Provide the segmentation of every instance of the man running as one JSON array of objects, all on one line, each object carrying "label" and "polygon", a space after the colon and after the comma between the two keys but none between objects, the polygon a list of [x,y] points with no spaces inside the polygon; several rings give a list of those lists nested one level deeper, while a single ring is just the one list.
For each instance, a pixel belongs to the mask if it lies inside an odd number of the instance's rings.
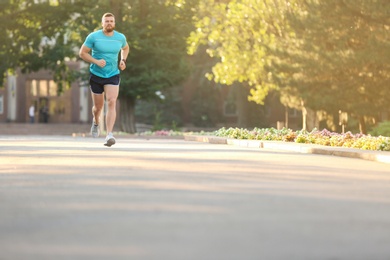
[{"label": "man running", "polygon": [[[90,85],[93,103],[92,111],[93,119],[91,130],[91,134],[94,138],[99,136],[99,123],[100,115],[102,111],[104,103],[104,92],[108,106],[106,117],[106,128],[107,134],[104,145],[109,147],[115,144],[115,139],[112,133],[116,118],[116,103],[119,92],[120,76],[120,71],[126,69],[126,60],[130,49],[125,36],[121,33],[115,31],[115,18],[113,14],[109,13],[105,13],[102,17],[102,29],[91,33],[87,37],[79,52],[79,57],[90,64]],[[119,51],[121,58],[118,66],[118,57]]]}]

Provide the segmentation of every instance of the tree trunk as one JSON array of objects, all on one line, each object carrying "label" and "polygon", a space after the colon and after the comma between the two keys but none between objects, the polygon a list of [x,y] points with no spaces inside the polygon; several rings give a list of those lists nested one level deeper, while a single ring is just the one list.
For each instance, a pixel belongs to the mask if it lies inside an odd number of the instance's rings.
[{"label": "tree trunk", "polygon": [[311,109],[308,108],[306,109],[307,113],[307,117],[306,121],[307,129],[308,131],[312,131],[313,129],[318,127],[317,112]]},{"label": "tree trunk", "polygon": [[287,128],[289,127],[289,115],[288,111],[289,111],[287,106],[285,106],[285,120],[284,127]]},{"label": "tree trunk", "polygon": [[301,100],[302,112],[302,130],[307,130],[307,110],[304,104],[303,100]]},{"label": "tree trunk", "polygon": [[135,98],[131,97],[121,97],[119,98],[120,104],[120,121],[121,131],[123,131],[127,133],[136,133],[135,109],[135,105],[136,103]]},{"label": "tree trunk", "polygon": [[359,116],[359,129],[361,134],[367,134],[367,130],[364,116]]},{"label": "tree trunk", "polygon": [[305,107],[303,107],[302,110],[302,130],[307,130],[307,112]]},{"label": "tree trunk", "polygon": [[301,100],[302,110],[302,116],[303,122],[302,130],[311,131],[318,126],[317,112],[313,110],[306,107],[303,100]]}]

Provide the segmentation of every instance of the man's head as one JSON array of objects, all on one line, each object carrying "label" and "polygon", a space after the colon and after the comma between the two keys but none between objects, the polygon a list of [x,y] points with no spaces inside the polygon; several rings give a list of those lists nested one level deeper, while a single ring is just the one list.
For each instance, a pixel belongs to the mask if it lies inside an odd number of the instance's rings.
[{"label": "man's head", "polygon": [[111,13],[105,13],[102,17],[102,23],[103,31],[106,32],[110,33],[111,32],[115,29],[115,18],[113,14]]}]

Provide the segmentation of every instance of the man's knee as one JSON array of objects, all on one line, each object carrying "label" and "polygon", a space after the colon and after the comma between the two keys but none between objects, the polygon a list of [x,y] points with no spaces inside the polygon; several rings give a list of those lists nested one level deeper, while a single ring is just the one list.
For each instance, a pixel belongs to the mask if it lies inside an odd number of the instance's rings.
[{"label": "man's knee", "polygon": [[108,98],[107,101],[107,105],[110,107],[115,107],[116,103],[116,98]]},{"label": "man's knee", "polygon": [[96,111],[101,111],[103,108],[103,104],[96,104],[93,106],[93,110]]}]

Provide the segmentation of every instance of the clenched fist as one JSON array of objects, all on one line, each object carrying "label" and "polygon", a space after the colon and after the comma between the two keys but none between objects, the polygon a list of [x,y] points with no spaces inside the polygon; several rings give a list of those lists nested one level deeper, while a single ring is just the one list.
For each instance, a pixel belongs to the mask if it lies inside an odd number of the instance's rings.
[{"label": "clenched fist", "polygon": [[106,66],[106,61],[103,59],[99,60],[98,60],[96,64],[100,67],[102,68]]}]

